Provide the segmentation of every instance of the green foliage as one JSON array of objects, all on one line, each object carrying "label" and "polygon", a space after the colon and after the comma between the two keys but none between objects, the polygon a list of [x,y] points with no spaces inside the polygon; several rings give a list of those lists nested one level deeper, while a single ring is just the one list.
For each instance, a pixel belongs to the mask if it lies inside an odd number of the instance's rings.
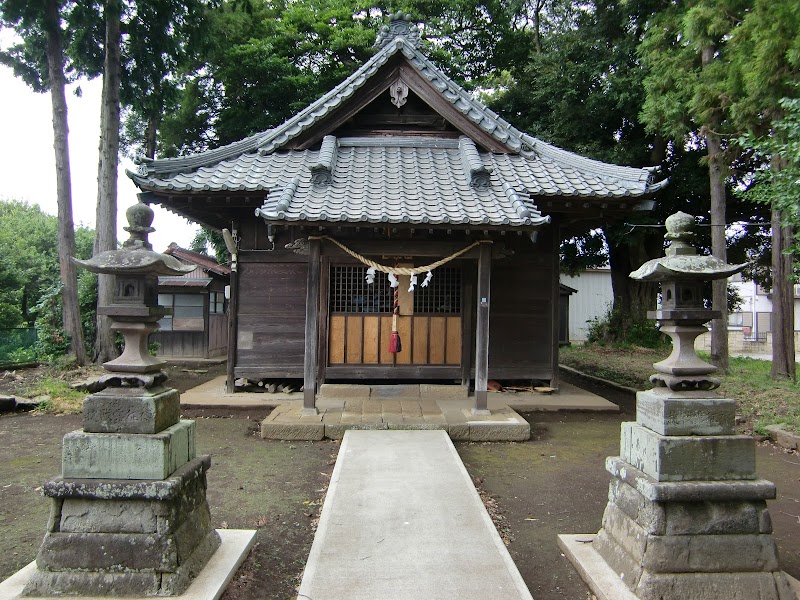
[{"label": "green foliage", "polygon": [[36,357],[34,348],[36,336],[35,330],[31,328],[14,328],[12,329],[0,329],[0,365],[11,365],[29,363],[33,362]]},{"label": "green foliage", "polygon": [[574,276],[587,269],[605,267],[609,263],[605,243],[605,238],[599,230],[593,230],[571,238],[561,244],[560,251],[560,272],[564,274]]},{"label": "green foliage", "polygon": [[615,310],[609,306],[605,314],[588,321],[588,327],[587,342],[602,345],[613,345],[619,347],[628,347],[635,346],[649,348],[661,348],[669,344],[668,339],[661,333],[656,325],[655,321],[647,319],[642,315],[623,314],[621,310]]},{"label": "green foliage", "polygon": [[213,252],[216,259],[220,264],[224,264],[230,261],[230,255],[227,250],[222,234],[218,231],[202,226],[190,243],[190,249],[195,252],[208,255],[210,248]]},{"label": "green foliage", "polygon": [[774,207],[781,212],[783,224],[791,227],[795,234],[794,243],[791,250],[796,260],[800,260],[800,98],[784,98],[779,104],[784,113],[783,117],[773,122],[771,130],[767,135],[759,137],[749,134],[742,137],[739,142],[744,148],[752,151],[761,158],[765,166],[755,174],[751,187],[742,193],[743,197],[755,203]]},{"label": "green foliage", "polygon": [[0,281],[3,285],[0,292],[0,317],[5,316],[0,322],[0,327],[10,327],[33,324],[34,319],[34,307],[47,289],[59,278],[57,240],[57,219],[42,212],[38,206],[32,206],[22,202],[0,202],[0,269]]},{"label": "green foliage", "polygon": [[40,360],[50,362],[67,353],[69,346],[69,341],[62,326],[61,309],[61,284],[50,287],[42,294],[36,307],[37,318],[35,324],[37,333],[36,354]]},{"label": "green foliage", "polygon": [[[763,434],[767,425],[781,423],[787,428],[800,433],[800,384],[787,380],[774,381],[770,378],[771,362],[742,357],[731,357],[729,371],[722,379],[722,385],[718,391],[721,397],[737,399],[737,414],[745,423],[744,427]],[[586,344],[560,349],[559,362],[582,371],[640,390],[651,388],[647,378],[653,373],[653,363],[663,360],[669,353],[669,346],[654,350],[638,347],[634,349]],[[709,356],[702,356],[705,361]]]},{"label": "green foliage", "polygon": [[56,375],[64,366],[60,366],[56,369],[51,370],[52,374],[39,380],[24,392],[31,397],[46,396],[50,398],[37,406],[36,411],[60,414],[69,414],[80,413],[86,393],[71,388],[70,384]]},{"label": "green foliage", "polygon": [[800,433],[800,384],[787,380],[775,380],[770,377],[771,362],[744,357],[731,358],[728,376],[724,378],[720,393],[727,397],[731,397],[737,399],[737,413],[748,421],[756,432],[766,434],[766,426],[773,424],[784,424],[786,428]]},{"label": "green foliage", "polygon": [[[36,351],[45,359],[57,355],[67,342],[63,335],[62,326],[57,239],[57,217],[46,214],[39,207],[16,201],[0,201],[0,328],[35,325],[40,337]],[[88,327],[96,302],[96,277],[85,271],[79,274],[79,299],[87,343],[93,339],[92,329]],[[93,231],[80,226],[75,232],[77,258],[88,259],[92,254]]]},{"label": "green foliage", "polygon": [[[644,82],[646,97],[641,113],[641,118],[651,131],[657,131],[679,140],[691,133],[702,135],[701,130],[715,123],[715,133],[722,134],[730,106],[730,53],[728,45],[732,32],[740,22],[751,0],[697,0],[693,2],[672,3],[654,16],[648,26],[640,48],[640,55],[648,71]],[[702,58],[706,53],[706,65]]]},{"label": "green foliage", "polygon": [[[388,12],[353,0],[306,0],[299,2],[272,2],[268,0],[237,0],[222,3],[207,14],[208,45],[202,49],[197,69],[180,77],[178,102],[164,116],[159,152],[163,157],[184,154],[233,142],[278,125],[334,87],[372,56],[376,32],[387,22]],[[392,11],[402,10],[425,22],[424,35],[427,53],[436,63],[459,82],[472,86],[493,80],[494,73],[525,62],[532,42],[526,4],[521,2],[458,0],[454,2],[433,4],[424,0],[403,0],[392,5]]]}]

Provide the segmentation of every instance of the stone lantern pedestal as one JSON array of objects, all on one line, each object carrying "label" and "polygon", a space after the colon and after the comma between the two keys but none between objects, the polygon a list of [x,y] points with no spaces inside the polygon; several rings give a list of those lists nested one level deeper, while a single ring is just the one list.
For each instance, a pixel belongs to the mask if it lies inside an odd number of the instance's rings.
[{"label": "stone lantern pedestal", "polygon": [[604,598],[637,598],[644,600],[796,600],[781,570],[766,501],[775,497],[775,484],[757,478],[755,471],[755,442],[750,436],[735,435],[735,400],[720,397],[714,391],[720,384],[715,368],[701,360],[694,351],[694,339],[706,330],[704,324],[717,315],[703,308],[701,291],[702,281],[727,277],[741,270],[745,265],[731,266],[711,257],[698,256],[691,245],[693,218],[680,212],[667,219],[667,239],[671,241],[666,257],[648,262],[630,276],[636,279],[662,282],[662,309],[648,315],[659,320],[662,330],[673,339],[672,355],[655,366],[654,389],[638,393],[636,422],[622,424],[620,456],[607,458],[606,467],[612,476],[601,531],[595,536],[560,535],[560,546],[596,594]]},{"label": "stone lantern pedestal", "polygon": [[[51,499],[50,520],[34,567],[25,579],[22,596],[169,596],[183,593],[220,546],[220,535],[213,529],[206,494],[206,476],[211,457],[196,454],[194,421],[180,419],[179,392],[164,385],[167,378],[161,368],[165,363],[147,354],[147,338],[167,311],[157,305],[157,275],[177,275],[192,270],[172,257],[154,252],[147,239],[154,212],[140,203],[128,210],[130,239],[118,250],[107,252],[77,264],[94,272],[115,276],[114,302],[98,311],[113,318],[113,329],[123,334],[126,348],[119,358],[103,364],[108,373],[99,380],[106,388],[86,398],[83,409],[83,428],[67,434],[63,439],[62,475],[43,484],[44,494]],[[252,544],[252,533],[240,547],[231,566],[235,569]]]}]

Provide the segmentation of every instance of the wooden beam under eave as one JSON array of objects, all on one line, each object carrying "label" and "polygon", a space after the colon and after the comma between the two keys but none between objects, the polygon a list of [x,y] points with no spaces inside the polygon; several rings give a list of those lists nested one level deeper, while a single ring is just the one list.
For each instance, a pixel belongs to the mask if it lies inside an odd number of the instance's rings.
[{"label": "wooden beam under eave", "polygon": [[319,328],[318,323],[318,305],[320,290],[320,239],[309,239],[309,252],[306,301],[305,324],[304,375],[303,414],[318,414],[315,403],[316,397],[316,384]]},{"label": "wooden beam under eave", "polygon": [[473,414],[480,415],[488,415],[488,369],[489,335],[490,293],[491,265],[491,243],[482,243],[479,248],[477,287],[476,337],[475,380],[475,405],[472,410]]}]

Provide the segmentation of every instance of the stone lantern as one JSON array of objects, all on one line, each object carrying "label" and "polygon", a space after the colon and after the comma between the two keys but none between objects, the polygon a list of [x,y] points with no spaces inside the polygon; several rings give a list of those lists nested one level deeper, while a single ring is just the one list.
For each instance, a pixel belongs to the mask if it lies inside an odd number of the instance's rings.
[{"label": "stone lantern", "polygon": [[141,374],[157,372],[166,364],[147,353],[148,336],[157,329],[157,321],[170,311],[158,305],[158,276],[184,275],[194,269],[171,256],[154,252],[147,235],[155,230],[152,226],[153,210],[145,204],[137,202],[125,212],[130,226],[123,228],[131,235],[120,250],[107,251],[86,261],[74,260],[76,264],[94,273],[114,275],[113,300],[111,306],[98,306],[98,313],[109,316],[113,321],[111,329],[122,334],[125,341],[124,350],[121,356],[104,364],[105,369],[112,372]]},{"label": "stone lantern", "polygon": [[152,231],[153,210],[140,202],[127,210],[130,237],[119,250],[107,251],[89,260],[74,262],[90,271],[114,276],[114,302],[97,310],[113,319],[112,329],[123,334],[126,348],[119,358],[103,364],[108,373],[99,380],[105,388],[85,399],[83,410],[83,429],[66,434],[63,442],[62,475],[45,483],[42,490],[52,501],[47,532],[22,594],[26,596],[167,596],[181,594],[220,547],[220,535],[211,527],[206,492],[206,472],[210,465],[209,456],[195,456],[195,421],[180,419],[179,392],[163,385],[168,376],[160,369],[165,363],[147,354],[147,338],[167,311],[157,305],[157,275],[178,275],[192,270],[172,257],[154,252],[146,236]]},{"label": "stone lantern", "polygon": [[560,546],[598,597],[620,598],[635,597],[644,600],[696,599],[701,600],[795,600],[780,568],[766,501],[776,496],[774,483],[756,478],[754,438],[735,434],[735,400],[722,398],[713,391],[720,386],[716,368],[699,358],[694,349],[695,337],[707,331],[704,324],[720,314],[704,307],[701,290],[705,281],[727,278],[747,265],[730,265],[714,257],[698,255],[692,246],[694,217],[680,212],[666,219],[668,246],[665,257],[651,260],[630,275],[634,279],[662,283],[662,308],[647,315],[658,320],[674,344],[670,357],[654,365],[656,372],[650,379],[656,388],[637,394],[636,422],[622,423],[620,456],[606,459],[606,467],[612,476],[602,528],[597,535],[560,535]]}]

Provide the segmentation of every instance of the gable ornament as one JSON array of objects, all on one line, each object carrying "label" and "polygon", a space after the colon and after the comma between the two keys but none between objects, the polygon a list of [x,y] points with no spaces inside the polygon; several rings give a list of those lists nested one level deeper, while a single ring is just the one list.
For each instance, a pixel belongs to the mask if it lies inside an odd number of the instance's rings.
[{"label": "gable ornament", "polygon": [[399,108],[406,104],[409,91],[408,85],[399,78],[389,87],[392,104]]},{"label": "gable ornament", "polygon": [[410,14],[404,14],[401,10],[389,16],[390,20],[389,25],[384,25],[379,32],[373,47],[379,49],[384,47],[397,37],[402,37],[415,48],[421,46],[420,30],[411,22],[412,18]]}]

